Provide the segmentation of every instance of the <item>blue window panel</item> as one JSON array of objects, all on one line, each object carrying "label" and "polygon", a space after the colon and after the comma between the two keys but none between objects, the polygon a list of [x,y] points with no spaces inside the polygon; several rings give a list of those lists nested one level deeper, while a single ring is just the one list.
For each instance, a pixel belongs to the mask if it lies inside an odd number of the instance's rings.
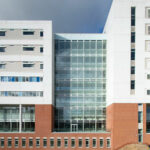
[{"label": "blue window panel", "polygon": [[1,77],[1,81],[4,82],[4,77]]},{"label": "blue window panel", "polygon": [[22,96],[22,92],[18,92],[18,96]]},{"label": "blue window panel", "polygon": [[12,77],[11,81],[12,79],[12,82],[15,82],[15,77]]},{"label": "blue window panel", "polygon": [[34,82],[38,81],[36,79],[36,77],[32,77],[32,81]]},{"label": "blue window panel", "polygon": [[22,77],[18,77],[18,81],[20,82],[24,81],[22,79]]},{"label": "blue window panel", "polygon": [[6,96],[8,96],[8,92],[6,90],[4,94]]},{"label": "blue window panel", "polygon": [[40,77],[37,77],[37,82],[40,82]]},{"label": "blue window panel", "polygon": [[32,77],[29,77],[29,81],[32,82],[33,82]]},{"label": "blue window panel", "polygon": [[12,77],[8,77],[8,82],[11,82],[12,81]]}]

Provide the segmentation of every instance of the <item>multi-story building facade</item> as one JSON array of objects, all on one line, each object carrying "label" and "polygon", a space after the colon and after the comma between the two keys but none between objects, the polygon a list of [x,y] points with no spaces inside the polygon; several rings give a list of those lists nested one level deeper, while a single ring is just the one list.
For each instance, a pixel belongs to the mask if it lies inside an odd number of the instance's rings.
[{"label": "multi-story building facade", "polygon": [[149,83],[150,75],[150,15],[150,2],[147,0],[114,0],[107,19],[103,34],[52,34],[52,21],[0,21],[0,149],[91,149],[108,149],[117,150],[128,144],[135,143],[142,143],[150,145],[150,96],[150,87]]}]

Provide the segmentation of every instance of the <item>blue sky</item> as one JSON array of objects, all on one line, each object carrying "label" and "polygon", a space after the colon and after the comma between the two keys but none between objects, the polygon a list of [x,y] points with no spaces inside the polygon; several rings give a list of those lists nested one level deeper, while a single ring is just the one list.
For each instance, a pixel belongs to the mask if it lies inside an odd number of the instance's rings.
[{"label": "blue sky", "polygon": [[53,32],[66,33],[98,33],[102,30],[104,25],[107,18],[108,13],[111,6],[112,0],[0,0],[0,7],[1,5],[0,14],[0,20],[52,20],[53,22]]}]

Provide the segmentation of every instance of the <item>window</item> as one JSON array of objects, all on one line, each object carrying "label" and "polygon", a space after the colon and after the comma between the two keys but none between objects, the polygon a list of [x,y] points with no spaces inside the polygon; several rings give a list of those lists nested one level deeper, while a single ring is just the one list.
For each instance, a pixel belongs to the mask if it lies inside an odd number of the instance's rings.
[{"label": "window", "polygon": [[0,96],[10,96],[13,97],[11,96],[16,97],[43,97],[43,92],[41,91],[0,91]]},{"label": "window", "polygon": [[29,140],[29,147],[33,147],[33,139],[31,137]]},{"label": "window", "polygon": [[138,123],[142,123],[143,119],[143,114],[140,110],[138,113]]},{"label": "window", "polygon": [[143,142],[143,132],[142,134],[143,130],[142,129],[138,129],[138,141],[139,143]]},{"label": "window", "polygon": [[107,144],[107,148],[110,148],[110,139],[107,139],[107,143],[105,144]]},{"label": "window", "polygon": [[64,147],[68,147],[68,139],[64,139]]},{"label": "window", "polygon": [[150,90],[147,90],[147,95],[150,95]]},{"label": "window", "polygon": [[150,35],[150,24],[147,24],[146,27],[146,34],[149,35]]},{"label": "window", "polygon": [[43,66],[45,65],[41,64],[40,65],[40,69],[43,69]]},{"label": "window", "polygon": [[34,64],[29,64],[25,63],[27,64],[23,64],[23,68],[29,68],[34,67]]},{"label": "window", "polygon": [[1,120],[0,125],[0,132],[19,132],[19,106],[17,105],[7,106],[9,105],[0,105],[0,116]]},{"label": "window", "polygon": [[4,138],[1,138],[0,141],[0,146],[3,147],[4,147],[5,143]]},{"label": "window", "polygon": [[34,31],[23,31],[23,35],[34,35]]},{"label": "window", "polygon": [[[150,133],[150,104],[146,104],[146,132],[149,133]],[[149,93],[150,95],[150,91],[149,89]]]},{"label": "window", "polygon": [[71,139],[71,147],[75,147],[75,139]]},{"label": "window", "polygon": [[136,8],[135,7],[131,7],[131,26],[135,26],[135,14]]},{"label": "window", "polygon": [[85,139],[85,146],[88,147],[89,147],[89,139]]},{"label": "window", "polygon": [[135,66],[132,66],[131,69],[131,74],[135,74]]},{"label": "window", "polygon": [[150,74],[147,74],[147,79],[150,79]]},{"label": "window", "polygon": [[135,43],[135,32],[131,32],[131,43]]},{"label": "window", "polygon": [[5,69],[6,64],[0,64],[0,69]]},{"label": "window", "polygon": [[78,146],[81,147],[82,147],[82,139],[78,139]]},{"label": "window", "polygon": [[92,142],[92,146],[95,147],[96,147],[96,139],[93,139]]},{"label": "window", "polygon": [[8,138],[8,144],[7,142],[8,145],[6,146],[11,147],[12,145],[12,139],[10,138]]},{"label": "window", "polygon": [[22,132],[34,132],[35,130],[35,106],[33,105],[34,106],[30,105],[23,105],[22,108]]},{"label": "window", "polygon": [[0,47],[0,52],[5,52],[5,47]]},{"label": "window", "polygon": [[43,147],[47,147],[47,139],[45,137],[43,140]]},{"label": "window", "polygon": [[150,41],[146,41],[145,44],[146,48],[145,46],[146,50],[146,51],[150,51]]},{"label": "window", "polygon": [[38,137],[36,140],[36,147],[40,147],[40,139]]},{"label": "window", "polygon": [[43,53],[43,47],[40,47],[40,53]]},{"label": "window", "polygon": [[26,139],[24,137],[22,140],[22,147],[26,147]]},{"label": "window", "polygon": [[50,147],[54,147],[54,139],[52,137],[50,140]]},{"label": "window", "polygon": [[34,47],[23,47],[23,51],[34,51]]},{"label": "window", "polygon": [[43,37],[44,34],[43,31],[40,31],[40,37]]},{"label": "window", "polygon": [[0,31],[0,36],[5,36],[6,31]]},{"label": "window", "polygon": [[146,18],[150,18],[150,7],[147,7],[146,10]]},{"label": "window", "polygon": [[57,139],[57,147],[61,147],[61,139]]},{"label": "window", "polygon": [[15,142],[14,145],[15,143],[15,147],[16,149],[19,145],[19,139],[17,138],[15,138]]},{"label": "window", "polygon": [[104,144],[103,139],[100,139],[100,148],[103,148]]},{"label": "window", "polygon": [[131,60],[135,60],[135,49],[131,49]]},{"label": "window", "polygon": [[135,80],[131,80],[131,88],[132,90],[135,89]]}]

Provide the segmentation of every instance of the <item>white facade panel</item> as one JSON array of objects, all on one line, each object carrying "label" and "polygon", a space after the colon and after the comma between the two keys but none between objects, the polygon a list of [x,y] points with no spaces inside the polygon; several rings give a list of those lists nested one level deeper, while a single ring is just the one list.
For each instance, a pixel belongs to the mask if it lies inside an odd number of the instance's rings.
[{"label": "white facade panel", "polygon": [[[16,82],[18,83],[12,82],[1,82],[0,87],[0,91],[43,91],[45,96],[41,97],[1,97],[0,99],[0,103],[2,104],[6,103],[7,104],[24,104],[22,103],[29,104],[52,104],[52,84],[53,86],[52,79],[52,66],[53,62],[52,57],[52,22],[50,21],[0,21],[0,30],[5,30],[7,33],[7,29],[11,35],[11,37],[1,38],[0,39],[1,45],[19,45],[17,44],[26,45],[32,45],[36,44],[41,45],[44,47],[44,51],[41,56],[37,56],[33,54],[29,55],[16,55],[18,54],[12,55],[5,55],[0,54],[0,60],[3,62],[7,61],[11,62],[24,61],[39,62],[43,62],[44,66],[43,70],[39,72],[38,69],[36,72],[30,71],[26,72],[16,71],[15,72],[7,70],[7,73],[5,70],[1,71],[0,69],[0,76],[23,76],[27,77],[34,76],[38,76],[43,77],[43,81],[39,83],[31,82]],[[40,30],[43,31],[43,37],[37,37],[40,36],[39,34],[34,35],[37,36],[34,38],[27,36],[30,38],[23,38],[22,36],[18,36],[25,30],[26,31],[30,30],[34,31],[35,30],[38,34]],[[15,34],[18,33],[20,34],[14,36],[13,34],[13,30],[15,30]],[[10,32],[11,29],[11,34]]]}]

